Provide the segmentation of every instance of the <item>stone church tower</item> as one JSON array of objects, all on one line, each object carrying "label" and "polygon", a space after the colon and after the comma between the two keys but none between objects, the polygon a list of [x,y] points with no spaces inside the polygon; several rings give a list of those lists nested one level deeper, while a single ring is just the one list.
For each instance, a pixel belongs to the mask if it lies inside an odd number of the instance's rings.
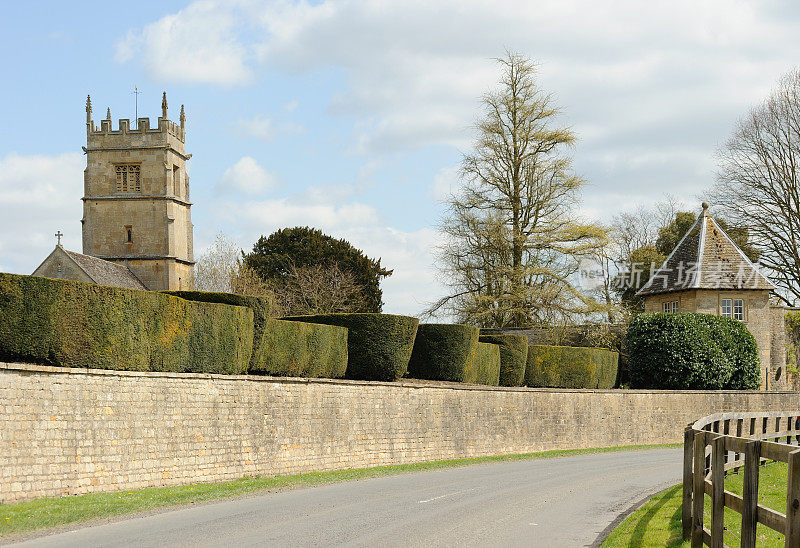
[{"label": "stone church tower", "polygon": [[131,128],[129,119],[120,119],[117,129],[113,129],[110,110],[98,129],[93,122],[91,99],[86,100],[87,147],[82,148],[87,156],[87,166],[84,173],[84,215],[82,220],[83,254],[126,265],[150,290],[168,290],[189,289],[193,288],[193,226],[191,220],[188,178],[186,172],[186,161],[192,156],[185,153],[185,117],[182,105],[179,125],[167,119],[167,101],[165,92],[162,101],[162,112],[155,127],[151,127],[149,118],[139,118],[135,128]]}]

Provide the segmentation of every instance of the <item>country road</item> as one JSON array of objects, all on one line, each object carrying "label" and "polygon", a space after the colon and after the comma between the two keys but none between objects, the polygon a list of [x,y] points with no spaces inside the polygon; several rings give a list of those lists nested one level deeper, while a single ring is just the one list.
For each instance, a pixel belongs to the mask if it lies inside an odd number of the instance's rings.
[{"label": "country road", "polygon": [[143,517],[103,524],[31,540],[18,546],[44,547],[177,546],[321,546],[338,545],[361,546],[592,546],[599,534],[623,512],[647,496],[680,481],[681,449],[657,449],[487,464],[355,481],[272,493],[178,509]]}]

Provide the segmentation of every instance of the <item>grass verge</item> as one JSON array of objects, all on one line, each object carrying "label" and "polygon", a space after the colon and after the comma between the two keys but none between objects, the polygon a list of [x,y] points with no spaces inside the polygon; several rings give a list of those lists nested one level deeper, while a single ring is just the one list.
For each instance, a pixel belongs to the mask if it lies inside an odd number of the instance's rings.
[{"label": "grass verge", "polygon": [[151,511],[169,507],[246,495],[262,492],[407,473],[495,462],[551,458],[623,451],[681,447],[681,443],[661,445],[644,445],[556,451],[462,459],[439,460],[412,464],[268,477],[247,477],[232,481],[216,483],[202,483],[180,486],[146,488],[109,493],[100,493],[54,498],[43,498],[21,503],[0,505],[0,538],[23,534],[39,530],[46,530],[89,521]]},{"label": "grass verge", "polygon": [[[646,503],[622,522],[602,544],[602,548],[665,547],[689,547],[691,543],[682,541],[681,514],[682,486],[677,485],[655,495]],[[759,477],[759,504],[784,513],[786,508],[786,495],[787,465],[783,463],[770,463],[762,468]],[[732,546],[740,545],[741,515],[726,507],[724,518],[726,530],[723,543]],[[784,545],[784,536],[758,524],[756,546],[771,547]],[[725,480],[725,489],[741,496],[743,474],[729,474]],[[705,522],[711,522],[711,506],[710,497],[705,496]]]}]

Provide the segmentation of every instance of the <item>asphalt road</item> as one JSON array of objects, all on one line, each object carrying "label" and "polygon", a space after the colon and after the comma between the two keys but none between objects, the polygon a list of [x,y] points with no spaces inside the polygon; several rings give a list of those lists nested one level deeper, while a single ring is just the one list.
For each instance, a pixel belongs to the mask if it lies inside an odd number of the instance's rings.
[{"label": "asphalt road", "polygon": [[622,513],[651,494],[680,481],[681,457],[680,449],[659,449],[487,464],[355,481],[279,492],[209,504],[198,505],[142,517],[93,526],[28,541],[20,546],[52,547],[239,546],[320,546],[337,545],[360,546],[592,546],[599,534]]}]

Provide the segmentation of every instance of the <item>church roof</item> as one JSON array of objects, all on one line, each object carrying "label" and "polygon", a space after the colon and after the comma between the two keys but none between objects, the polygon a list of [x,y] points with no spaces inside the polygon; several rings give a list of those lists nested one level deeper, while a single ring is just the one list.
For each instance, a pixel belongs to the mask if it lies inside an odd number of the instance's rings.
[{"label": "church roof", "polygon": [[[101,285],[141,290],[148,290],[143,282],[125,265],[66,250],[58,244],[51,253],[33,273],[34,276],[41,276],[62,279],[73,279],[79,281],[90,282]],[[77,269],[68,269],[62,270],[60,264],[64,259],[74,264]]]},{"label": "church roof", "polygon": [[643,287],[637,292],[637,296],[643,296],[692,289],[763,290],[773,290],[774,286],[747,257],[715,220],[708,214],[708,204],[704,203],[702,213],[663,264]]},{"label": "church roof", "polygon": [[102,285],[127,288],[132,289],[147,290],[146,286],[128,269],[125,265],[66,250],[63,251],[97,284]]}]

